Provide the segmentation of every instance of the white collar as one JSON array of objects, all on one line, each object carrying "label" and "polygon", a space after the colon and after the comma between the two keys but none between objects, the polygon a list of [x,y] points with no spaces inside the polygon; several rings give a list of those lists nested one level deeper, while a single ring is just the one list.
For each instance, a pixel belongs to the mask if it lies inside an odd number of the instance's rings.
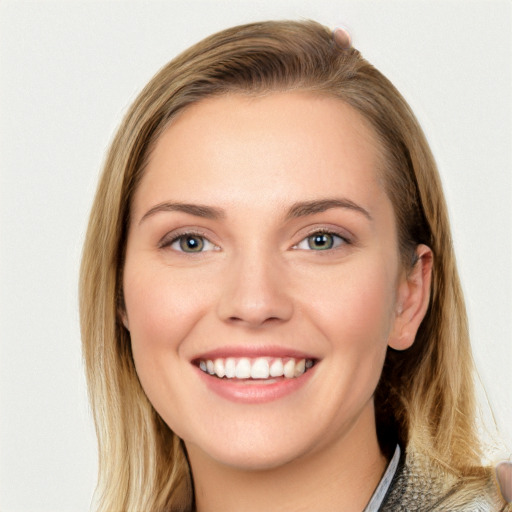
[{"label": "white collar", "polygon": [[386,495],[397,469],[400,458],[401,451],[399,445],[397,444],[393,457],[391,459],[385,472],[366,507],[363,512],[377,512],[383,501]]}]

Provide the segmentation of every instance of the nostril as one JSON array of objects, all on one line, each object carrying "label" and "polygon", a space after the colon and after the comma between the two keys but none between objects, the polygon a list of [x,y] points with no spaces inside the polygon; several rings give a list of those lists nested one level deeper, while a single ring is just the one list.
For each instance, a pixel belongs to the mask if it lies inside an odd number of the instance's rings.
[{"label": "nostril", "polygon": [[227,285],[219,298],[217,313],[219,318],[232,324],[258,326],[289,320],[293,313],[293,302],[290,297],[282,287],[278,290],[274,289],[268,281],[254,277],[240,280],[237,273],[237,281]]},{"label": "nostril", "polygon": [[231,316],[230,318],[229,316],[229,321],[233,323],[248,323],[262,325],[264,324],[280,322],[281,320],[279,317],[275,316],[270,317],[266,318],[260,320],[260,319],[247,320],[236,316]]}]

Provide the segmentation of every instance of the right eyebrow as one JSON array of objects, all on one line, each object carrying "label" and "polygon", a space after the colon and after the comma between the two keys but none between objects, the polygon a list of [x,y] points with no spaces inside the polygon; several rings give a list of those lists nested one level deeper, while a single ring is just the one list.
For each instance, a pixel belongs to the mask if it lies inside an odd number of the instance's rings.
[{"label": "right eyebrow", "polygon": [[225,211],[219,208],[203,205],[186,203],[172,202],[163,202],[151,208],[144,214],[138,224],[140,224],[149,217],[161,212],[170,212],[175,211],[182,212],[199,217],[216,220],[217,219],[225,218]]}]

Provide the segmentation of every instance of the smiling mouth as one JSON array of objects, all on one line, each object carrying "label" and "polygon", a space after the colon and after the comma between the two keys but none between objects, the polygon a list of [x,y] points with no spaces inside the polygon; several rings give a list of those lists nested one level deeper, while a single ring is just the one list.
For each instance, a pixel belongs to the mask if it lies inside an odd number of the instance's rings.
[{"label": "smiling mouth", "polygon": [[222,379],[235,379],[242,380],[257,379],[262,380],[282,377],[286,379],[291,379],[299,377],[315,365],[316,361],[315,359],[304,358],[300,359],[291,357],[284,358],[270,357],[263,357],[251,358],[243,357],[239,358],[231,357],[226,358],[206,359],[198,359],[196,363],[200,370],[209,375]]}]

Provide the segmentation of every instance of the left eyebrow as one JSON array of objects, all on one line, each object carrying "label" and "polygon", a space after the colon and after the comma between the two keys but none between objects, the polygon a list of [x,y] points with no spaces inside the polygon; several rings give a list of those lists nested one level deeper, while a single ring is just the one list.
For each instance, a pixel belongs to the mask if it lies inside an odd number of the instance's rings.
[{"label": "left eyebrow", "polygon": [[288,220],[323,212],[333,208],[343,208],[358,212],[364,215],[368,220],[372,221],[373,219],[369,212],[361,206],[348,199],[342,198],[340,199],[335,198],[329,199],[315,200],[295,203],[288,211],[286,218]]}]

